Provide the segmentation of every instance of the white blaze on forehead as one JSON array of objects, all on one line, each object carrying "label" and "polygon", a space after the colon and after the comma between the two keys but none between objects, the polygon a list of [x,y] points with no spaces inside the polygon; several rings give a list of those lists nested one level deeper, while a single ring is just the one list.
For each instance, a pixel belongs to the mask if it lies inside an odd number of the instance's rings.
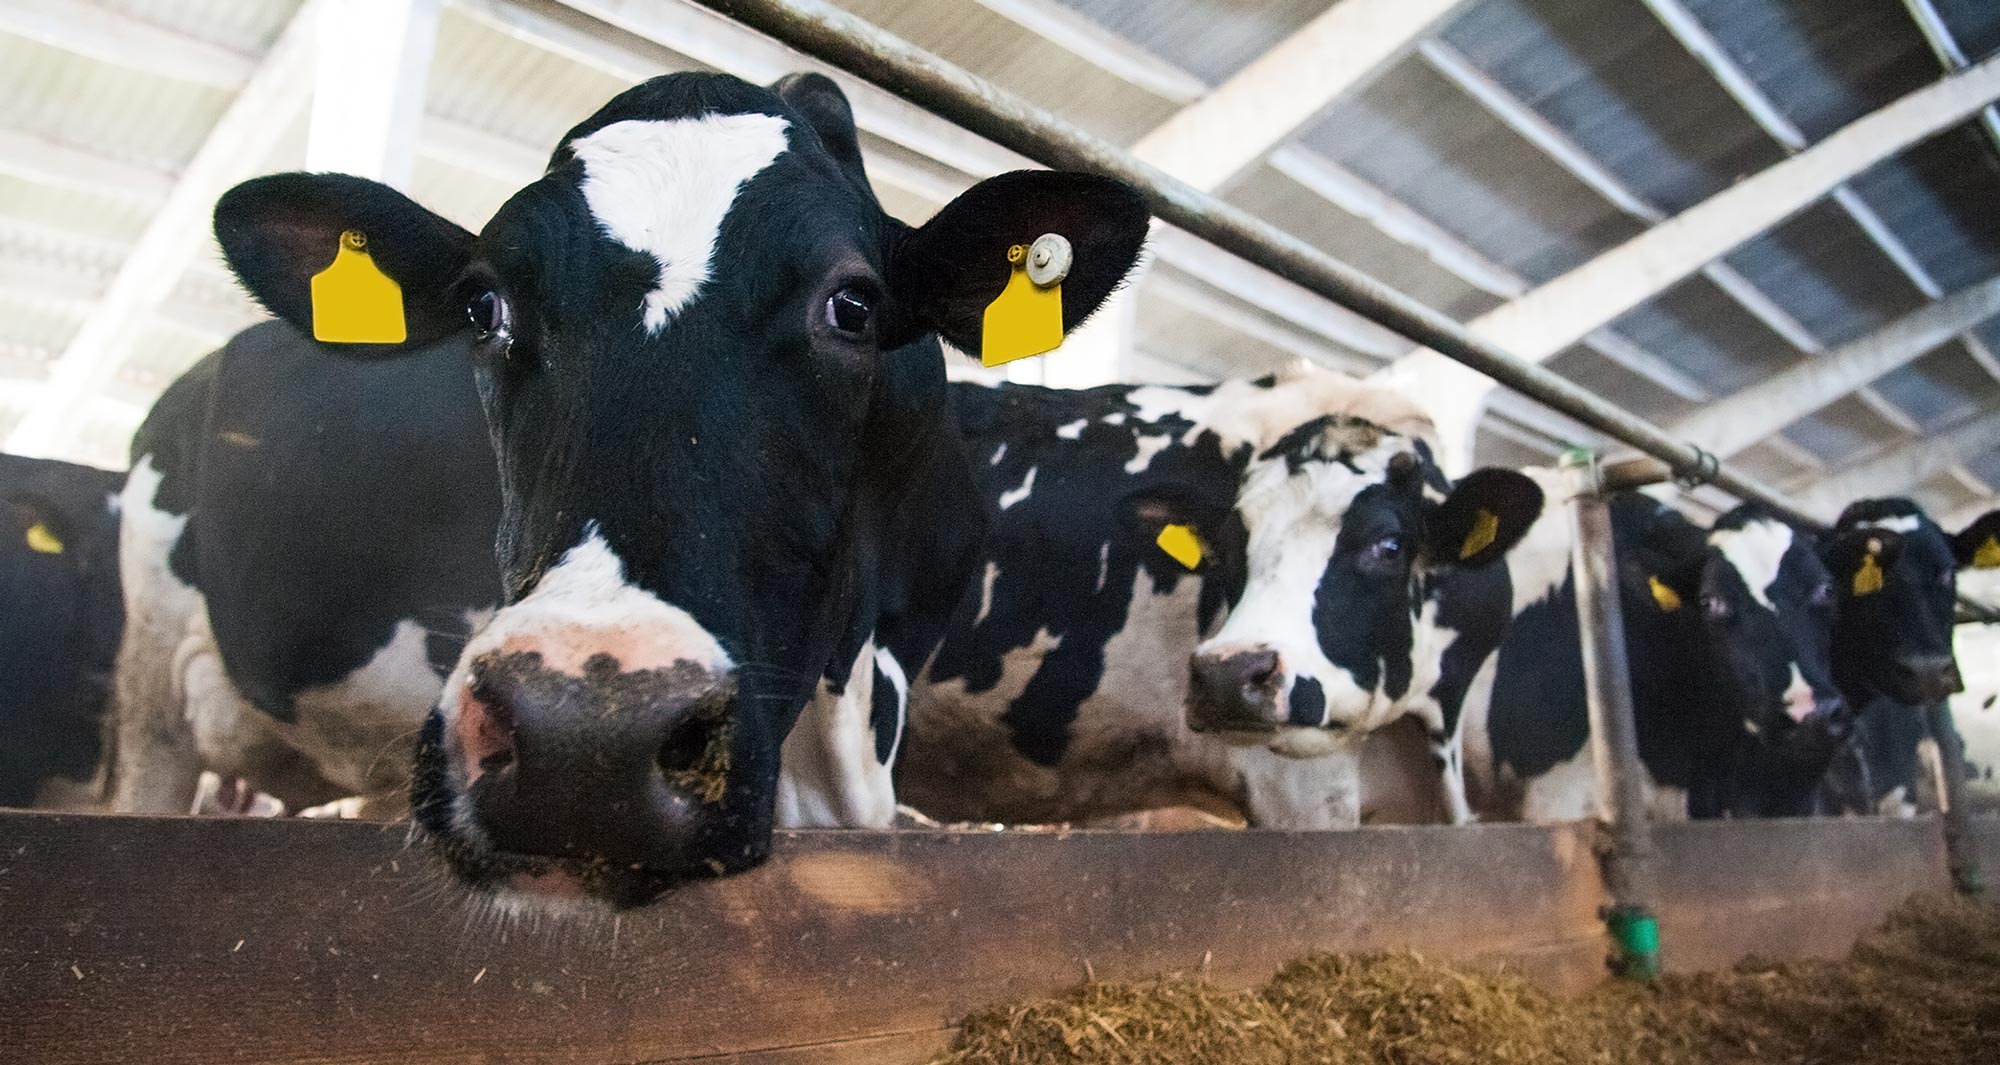
[{"label": "white blaze on forehead", "polygon": [[1863,522],[1858,525],[1862,528],[1871,528],[1900,533],[1914,533],[1921,527],[1920,519],[1915,515],[1900,515]]},{"label": "white blaze on forehead", "polygon": [[643,301],[647,333],[656,333],[695,296],[710,276],[718,233],[742,185],[768,166],[787,148],[787,120],[767,114],[707,114],[689,119],[619,121],[569,143],[569,148],[585,167],[581,190],[593,216],[606,234],[632,250],[653,255],[659,262],[659,280]]},{"label": "white blaze on forehead", "polygon": [[1766,610],[1776,610],[1767,590],[1777,581],[1782,560],[1793,542],[1792,529],[1780,522],[1769,520],[1755,520],[1738,529],[1715,530],[1710,533],[1708,541],[1740,575],[1754,600]]}]

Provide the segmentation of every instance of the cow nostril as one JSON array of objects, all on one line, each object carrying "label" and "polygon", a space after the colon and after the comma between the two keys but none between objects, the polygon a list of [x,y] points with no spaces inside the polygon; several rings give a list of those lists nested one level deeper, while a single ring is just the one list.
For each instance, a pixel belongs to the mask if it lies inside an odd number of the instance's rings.
[{"label": "cow nostril", "polygon": [[714,803],[722,798],[726,788],[731,761],[730,746],[731,728],[727,717],[697,712],[686,715],[669,729],[657,753],[658,765],[670,784],[705,803]]},{"label": "cow nostril", "polygon": [[497,772],[513,764],[515,756],[515,725],[514,714],[506,692],[483,679],[475,678],[468,681],[457,719],[457,731],[465,758],[476,770],[475,775]]},{"label": "cow nostril", "polygon": [[1267,650],[1238,656],[1241,681],[1244,685],[1260,687],[1270,682],[1278,671],[1279,658],[1276,652]]}]

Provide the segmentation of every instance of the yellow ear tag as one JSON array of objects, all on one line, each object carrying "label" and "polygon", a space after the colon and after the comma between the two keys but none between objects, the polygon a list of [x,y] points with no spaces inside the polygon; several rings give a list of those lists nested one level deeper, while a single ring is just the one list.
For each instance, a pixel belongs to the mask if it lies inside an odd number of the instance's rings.
[{"label": "yellow ear tag", "polygon": [[1029,277],[1029,245],[1013,245],[1006,255],[1012,267],[1008,281],[1002,293],[984,310],[980,360],[985,367],[993,367],[1053,350],[1063,342],[1063,320],[1060,277],[1043,286]]},{"label": "yellow ear tag", "polygon": [[1499,526],[1498,517],[1492,512],[1482,508],[1476,512],[1475,520],[1462,545],[1458,556],[1461,561],[1469,559],[1495,542]]},{"label": "yellow ear tag", "polygon": [[401,343],[408,338],[400,286],[377,266],[366,249],[366,236],[357,230],[343,231],[334,263],[310,279],[314,338],[325,343]]},{"label": "yellow ear tag", "polygon": [[64,544],[42,523],[38,522],[28,528],[25,535],[25,542],[30,549],[39,553],[54,555],[64,553]]},{"label": "yellow ear tag", "polygon": [[1663,582],[1656,576],[1649,576],[1648,581],[1651,593],[1657,604],[1663,612],[1674,612],[1680,609],[1682,605],[1681,597],[1670,587]]},{"label": "yellow ear tag", "polygon": [[1200,541],[1189,527],[1179,524],[1164,525],[1155,542],[1163,551],[1190,571],[1195,570],[1202,560],[1203,553]]},{"label": "yellow ear tag", "polygon": [[1877,593],[1882,589],[1884,582],[1884,574],[1872,552],[1864,556],[1860,566],[1855,572],[1852,583],[1852,594],[1858,597]]},{"label": "yellow ear tag", "polygon": [[2000,568],[2000,536],[1994,536],[1989,538],[1975,550],[1971,564],[1973,568],[1987,569],[1992,568]]}]

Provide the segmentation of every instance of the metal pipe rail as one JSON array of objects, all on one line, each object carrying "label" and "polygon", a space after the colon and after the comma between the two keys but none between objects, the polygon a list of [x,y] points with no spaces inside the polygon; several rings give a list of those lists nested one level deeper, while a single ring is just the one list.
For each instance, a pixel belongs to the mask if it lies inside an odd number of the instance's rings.
[{"label": "metal pipe rail", "polygon": [[[1596,394],[1476,336],[1462,324],[1287,233],[1136,158],[1120,148],[824,0],[696,0],[701,4],[806,54],[855,75],[1017,153],[1052,167],[1095,173],[1125,181],[1141,190],[1157,217],[1488,376],[1507,387],[1661,461],[1684,481],[1713,484],[1743,500],[1758,503],[1783,519],[1817,530],[1824,525],[1785,500],[1772,488]],[[1984,620],[2000,620],[1982,605],[1961,596],[1961,603]]]}]

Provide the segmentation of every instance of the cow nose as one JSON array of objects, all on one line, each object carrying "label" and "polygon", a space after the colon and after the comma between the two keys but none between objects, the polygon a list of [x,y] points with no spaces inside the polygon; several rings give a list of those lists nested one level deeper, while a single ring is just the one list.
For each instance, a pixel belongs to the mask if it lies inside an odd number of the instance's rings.
[{"label": "cow nose", "polygon": [[1898,666],[1905,675],[1912,691],[1918,701],[1927,703],[1941,700],[1963,690],[1963,683],[1955,658],[1950,655],[1927,654],[1902,656],[1898,660]]},{"label": "cow nose", "polygon": [[1194,731],[1272,731],[1280,724],[1277,703],[1281,661],[1277,652],[1263,647],[1249,650],[1218,653],[1199,653],[1192,658],[1188,724]]},{"label": "cow nose", "polygon": [[478,826],[495,848],[516,853],[605,862],[612,866],[666,870],[677,867],[706,808],[720,801],[727,777],[734,689],[729,680],[685,662],[670,669],[622,672],[609,656],[587,662],[582,676],[545,667],[539,655],[518,653],[477,659],[470,667],[454,720],[469,803]]}]

